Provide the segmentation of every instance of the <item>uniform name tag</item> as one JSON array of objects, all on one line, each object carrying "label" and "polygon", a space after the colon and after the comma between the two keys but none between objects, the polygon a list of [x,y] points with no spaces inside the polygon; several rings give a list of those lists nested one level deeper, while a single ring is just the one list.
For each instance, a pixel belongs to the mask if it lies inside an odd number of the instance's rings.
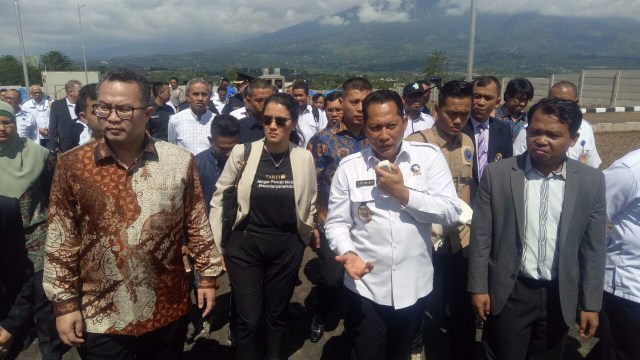
[{"label": "uniform name tag", "polygon": [[356,181],[356,186],[357,188],[369,186],[374,186],[375,184],[375,180],[359,180],[361,181]]}]

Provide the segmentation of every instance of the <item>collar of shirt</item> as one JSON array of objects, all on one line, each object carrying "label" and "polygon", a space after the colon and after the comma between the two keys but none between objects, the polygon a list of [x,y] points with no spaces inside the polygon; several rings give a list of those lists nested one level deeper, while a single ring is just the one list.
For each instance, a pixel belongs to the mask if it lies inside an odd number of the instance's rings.
[{"label": "collar of shirt", "polygon": [[70,107],[75,108],[75,104],[74,103],[70,103],[68,99],[65,99],[68,107]]},{"label": "collar of shirt", "polygon": [[[376,166],[380,161],[376,156],[372,146],[370,146],[365,149],[363,154],[363,158],[366,159],[367,169]],[[411,158],[410,153],[408,149],[408,145],[406,141],[402,141],[399,152],[396,157],[395,163],[396,165],[403,161],[411,162]]]},{"label": "collar of shirt", "polygon": [[430,130],[433,134],[435,139],[436,144],[441,148],[450,148],[452,147],[461,146],[462,141],[462,137],[461,133],[460,133],[453,137],[451,137],[443,131],[437,126],[433,126]]},{"label": "collar of shirt", "polygon": [[359,136],[357,136],[350,131],[346,124],[342,121],[336,126],[333,126],[330,130],[332,133],[336,135],[349,136],[358,140],[365,137],[364,130],[363,128]]},{"label": "collar of shirt", "polygon": [[548,176],[544,176],[543,174],[533,167],[530,156],[526,156],[525,163],[525,167],[524,171],[527,178],[531,177],[534,173],[538,178],[553,178],[558,177],[566,181],[566,169],[567,163],[566,156],[560,171],[555,171],[551,172]]},{"label": "collar of shirt", "polygon": [[213,115],[213,113],[208,109],[206,109],[206,111],[203,115],[199,116],[195,114],[191,108],[190,106],[189,108],[189,112],[195,120],[203,124],[206,124]]},{"label": "collar of shirt", "polygon": [[405,116],[407,116],[408,120],[411,121],[415,122],[422,121],[426,121],[426,119],[421,115],[424,114],[420,111],[417,112],[417,116],[414,118],[411,117],[408,112],[405,111]]},{"label": "collar of shirt", "polygon": [[496,118],[502,120],[506,120],[518,122],[526,122],[527,116],[526,112],[521,112],[515,119],[511,117],[506,106],[507,105],[502,106],[496,110]]},{"label": "collar of shirt", "polygon": [[[478,126],[481,124],[483,124],[472,117],[470,117],[470,122],[471,120],[474,130],[474,132],[477,133],[479,132]],[[483,123],[487,126],[487,131],[490,127],[490,117],[488,120]]]},{"label": "collar of shirt", "polygon": [[20,117],[29,115],[30,113],[21,109],[20,109],[16,111],[15,112],[15,116],[17,117],[21,116]]},{"label": "collar of shirt", "polygon": [[311,105],[307,105],[306,108],[305,108],[301,111],[299,111],[300,116],[301,116],[307,113],[311,113],[312,112]]},{"label": "collar of shirt", "polygon": [[[110,157],[114,162],[118,162],[117,157],[113,153],[110,147],[106,142],[106,138],[101,138],[98,142],[94,150],[94,161],[97,163]],[[137,158],[139,159],[145,154],[149,154],[153,158],[158,159],[158,153],[154,145],[153,141],[149,135],[145,135],[143,146],[143,150]]]}]

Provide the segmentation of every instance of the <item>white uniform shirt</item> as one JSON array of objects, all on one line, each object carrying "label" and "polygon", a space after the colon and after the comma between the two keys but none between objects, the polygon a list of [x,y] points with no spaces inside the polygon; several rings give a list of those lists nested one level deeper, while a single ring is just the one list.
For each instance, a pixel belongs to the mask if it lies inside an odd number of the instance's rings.
[{"label": "white uniform shirt", "polygon": [[230,112],[230,115],[235,117],[236,119],[240,120],[245,118],[249,116],[249,114],[246,108],[247,107],[243,107],[239,108]]},{"label": "white uniform shirt", "polygon": [[[592,167],[598,168],[602,162],[596,148],[595,139],[591,125],[587,121],[583,119],[579,131],[579,137],[575,145],[569,148],[567,155],[569,158],[583,162]],[[518,133],[513,145],[513,157],[523,153],[527,150],[526,137],[526,131],[527,125]],[[579,159],[584,153],[583,160]]]},{"label": "white uniform shirt", "polygon": [[[344,285],[352,291],[380,305],[392,306],[396,309],[406,308],[431,292],[433,285],[433,269],[431,257],[431,223],[439,223],[448,226],[456,223],[460,212],[458,200],[448,165],[440,150],[431,144],[403,142],[395,163],[402,173],[405,185],[410,191],[408,205],[404,208],[398,200],[383,193],[375,185],[376,177],[374,169],[378,162],[371,147],[342,159],[332,181],[325,232],[330,248],[338,255],[354,250],[362,260],[374,262],[374,269],[357,281],[345,274]],[[370,212],[370,221],[362,221],[360,206],[366,206]]]},{"label": "white uniform shirt", "polygon": [[218,93],[216,92],[211,96],[211,100],[213,104],[221,115],[222,111],[222,109],[223,109],[227,102],[227,98],[225,97],[224,99],[220,99]]},{"label": "white uniform shirt", "polygon": [[609,168],[604,171],[606,186],[607,212],[613,228],[608,235],[605,275],[604,290],[616,296],[635,302],[640,304],[640,154],[640,150],[635,150],[613,163]]},{"label": "white uniform shirt", "polygon": [[83,145],[89,142],[90,138],[91,138],[92,132],[90,128],[81,119],[77,119],[76,121],[77,123],[82,125],[83,126],[83,130],[80,135],[79,138],[79,146]]},{"label": "white uniform shirt", "polygon": [[38,132],[38,126],[34,116],[29,112],[28,112],[21,109],[15,114],[16,118],[17,131],[20,137],[30,139],[35,142],[39,139]]},{"label": "white uniform shirt", "polygon": [[419,116],[415,119],[411,119],[407,114],[408,120],[407,127],[404,134],[404,139],[410,135],[415,132],[425,130],[432,128],[435,123],[435,119],[429,115],[421,112],[419,112]]},{"label": "white uniform shirt", "polygon": [[[37,125],[39,129],[47,129],[49,126],[50,108],[50,104],[48,100],[43,99],[40,103],[36,103],[34,99],[30,99],[21,106],[21,110],[31,113],[34,117],[36,121]],[[38,138],[49,138],[41,136],[38,132]]]},{"label": "white uniform shirt", "polygon": [[304,137],[304,142],[303,146],[306,148],[307,144],[311,138],[318,132],[326,127],[328,122],[326,115],[323,111],[318,111],[319,116],[316,120],[311,109],[313,109],[311,105],[307,105],[306,109],[303,110],[299,115],[297,128],[299,133]]},{"label": "white uniform shirt", "polygon": [[214,115],[211,111],[207,109],[206,113],[202,115],[199,120],[190,107],[170,117],[168,125],[168,141],[186,149],[195,155],[209,148],[210,144],[208,138],[211,132],[211,125]]}]

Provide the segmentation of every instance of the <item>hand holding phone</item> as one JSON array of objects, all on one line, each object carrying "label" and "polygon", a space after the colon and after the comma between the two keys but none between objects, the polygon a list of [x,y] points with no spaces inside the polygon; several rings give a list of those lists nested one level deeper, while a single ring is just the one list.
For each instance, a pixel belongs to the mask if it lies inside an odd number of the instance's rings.
[{"label": "hand holding phone", "polygon": [[394,173],[392,169],[391,168],[391,164],[388,160],[384,160],[380,162],[379,162],[377,166],[379,168],[389,173]]}]

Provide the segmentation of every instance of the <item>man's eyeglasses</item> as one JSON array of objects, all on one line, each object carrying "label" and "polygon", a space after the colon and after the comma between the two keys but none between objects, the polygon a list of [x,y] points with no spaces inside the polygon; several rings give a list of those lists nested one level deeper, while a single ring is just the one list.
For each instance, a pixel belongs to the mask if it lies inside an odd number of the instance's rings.
[{"label": "man's eyeglasses", "polygon": [[278,116],[263,115],[263,120],[264,126],[270,126],[273,121],[275,120],[277,127],[282,127],[286,126],[287,121],[291,119],[289,118]]},{"label": "man's eyeglasses", "polygon": [[112,107],[111,105],[99,104],[93,104],[93,110],[97,117],[102,118],[106,118],[110,116],[112,110],[115,110],[117,116],[122,120],[130,120],[133,116],[135,110],[144,109],[148,107]]},{"label": "man's eyeglasses", "polygon": [[325,109],[325,112],[329,114],[336,113],[341,113],[344,111],[340,108],[329,108]]}]

